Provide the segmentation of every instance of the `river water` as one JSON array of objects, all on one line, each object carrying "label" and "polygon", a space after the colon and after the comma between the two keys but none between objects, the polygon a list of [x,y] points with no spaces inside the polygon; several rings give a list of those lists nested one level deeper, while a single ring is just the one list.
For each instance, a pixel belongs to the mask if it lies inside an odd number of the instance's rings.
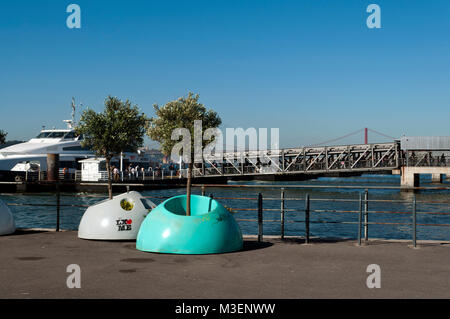
[{"label": "river water", "polygon": [[[238,221],[244,234],[258,234],[257,221],[239,221],[239,219],[257,219],[257,194],[261,193],[264,199],[263,204],[265,220],[277,220],[273,222],[264,222],[264,235],[280,235],[281,228],[280,217],[280,189],[263,187],[269,185],[304,185],[331,186],[325,188],[285,189],[285,236],[303,236],[305,232],[304,218],[305,198],[308,193],[310,197],[311,221],[310,227],[311,235],[323,238],[357,238],[358,234],[359,198],[364,189],[339,189],[332,186],[351,186],[355,187],[380,186],[399,186],[401,179],[397,176],[375,175],[365,175],[358,177],[334,178],[323,178],[300,182],[230,182],[231,185],[250,184],[256,186],[251,188],[234,188],[206,187],[206,195],[213,194],[220,202],[236,211],[235,217]],[[391,225],[369,225],[369,238],[412,239],[412,225],[401,225],[396,223],[410,224],[412,220],[413,193],[389,189],[369,189],[369,200],[376,200],[369,203],[369,222],[392,223]],[[417,224],[450,224],[450,190],[422,190],[415,193],[417,204]],[[54,228],[56,219],[56,207],[28,206],[11,206],[18,228]],[[55,194],[18,194],[10,195],[2,194],[0,199],[10,204],[56,204]],[[61,210],[61,229],[76,230],[86,208],[63,206]],[[418,225],[417,230],[417,239],[450,240],[450,226],[422,226]],[[91,205],[105,197],[79,197],[73,195],[95,195],[96,194],[61,194],[61,205]],[[169,197],[186,193],[184,189],[170,189],[168,190],[148,190],[141,192],[143,196]],[[440,186],[431,183],[430,177],[421,176],[421,186]],[[201,188],[193,188],[193,194],[201,194]],[[152,198],[156,205],[164,199]],[[449,213],[449,214],[424,214],[420,212]],[[450,187],[450,182],[446,180],[442,186]],[[345,199],[346,201],[329,201],[329,199]],[[335,222],[353,222],[356,224],[341,224]],[[386,214],[381,211],[392,211],[396,214]],[[386,202],[381,200],[393,200],[401,202]],[[322,211],[337,210],[341,212],[322,212]],[[247,199],[229,199],[240,197]],[[237,209],[255,209],[241,211]]]}]

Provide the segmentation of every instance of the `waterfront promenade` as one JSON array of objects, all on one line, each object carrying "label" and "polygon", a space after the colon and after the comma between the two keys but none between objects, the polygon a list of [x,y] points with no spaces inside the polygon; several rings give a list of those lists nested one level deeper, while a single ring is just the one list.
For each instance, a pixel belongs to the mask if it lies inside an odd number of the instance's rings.
[{"label": "waterfront promenade", "polygon": [[[371,240],[368,245],[358,247],[354,240],[327,241],[323,240],[304,245],[300,239],[285,239],[268,238],[262,243],[258,243],[255,238],[246,237],[244,251],[233,253],[213,255],[173,255],[146,253],[136,250],[134,242],[111,242],[82,240],[77,238],[77,232],[71,231],[58,232],[21,230],[14,235],[0,237],[0,298],[222,298],[450,298],[450,243],[420,242],[418,248],[412,249],[409,242]],[[78,264],[81,268],[81,288],[68,289],[65,282],[70,274],[65,271],[68,264]],[[366,271],[368,264],[378,264],[381,268],[381,288],[367,289],[366,280],[369,275]]]}]

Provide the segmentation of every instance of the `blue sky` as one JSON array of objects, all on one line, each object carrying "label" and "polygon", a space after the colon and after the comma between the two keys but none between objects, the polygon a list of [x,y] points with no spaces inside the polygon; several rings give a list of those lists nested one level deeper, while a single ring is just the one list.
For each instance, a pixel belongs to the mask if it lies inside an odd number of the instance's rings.
[{"label": "blue sky", "polygon": [[[403,135],[450,135],[450,36],[450,1],[357,0],[337,1],[326,0],[220,1],[128,1],[74,0],[70,1],[3,1],[0,7],[0,129],[7,130],[9,139],[27,139],[37,134],[42,125],[63,127],[61,120],[70,118],[70,103],[73,95],[79,103],[101,111],[105,97],[109,94],[130,100],[152,117],[154,103],[163,104],[191,91],[199,93],[203,103],[217,111],[222,118],[224,127],[280,127],[280,145],[287,147],[317,143],[366,127],[397,137]],[[68,29],[66,25],[66,8],[71,2],[81,6],[82,29]],[[366,25],[366,6],[376,2],[381,8],[382,29],[368,29]],[[363,142],[362,134],[346,142]],[[369,141],[384,141],[372,136]]]}]

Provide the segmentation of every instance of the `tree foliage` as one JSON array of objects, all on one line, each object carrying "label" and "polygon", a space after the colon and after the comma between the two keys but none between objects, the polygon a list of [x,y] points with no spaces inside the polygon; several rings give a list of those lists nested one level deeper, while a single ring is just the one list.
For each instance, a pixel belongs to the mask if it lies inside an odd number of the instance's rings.
[{"label": "tree foliage", "polygon": [[91,109],[88,109],[83,112],[76,132],[85,136],[82,145],[91,149],[95,152],[97,156],[102,156],[106,158],[111,158],[118,155],[125,150],[133,152],[143,144],[143,140],[147,118],[143,113],[140,113],[137,106],[132,106],[128,99],[124,102],[115,97],[108,96],[105,101],[105,107],[103,112],[97,113]]},{"label": "tree foliage", "polygon": [[[216,112],[212,110],[207,110],[205,106],[199,102],[199,95],[189,92],[187,97],[181,97],[174,101],[169,102],[161,107],[156,104],[154,106],[156,116],[150,119],[147,133],[151,139],[160,142],[162,154],[170,155],[174,146],[178,141],[171,139],[172,132],[177,128],[186,128],[190,131],[191,139],[191,154],[193,154],[194,142],[194,120],[202,120],[202,133],[209,128],[215,128],[221,125],[222,121]],[[203,144],[207,143],[203,140]]]},{"label": "tree foliage", "polygon": [[6,142],[6,140],[7,132],[6,132],[2,130],[0,130],[0,144],[5,144]]},{"label": "tree foliage", "polygon": [[78,134],[83,134],[84,138],[82,142],[82,147],[88,147],[100,157],[105,157],[108,171],[108,187],[110,198],[112,197],[111,180],[111,172],[110,161],[112,157],[119,156],[121,152],[126,151],[134,152],[143,144],[143,140],[147,119],[145,115],[139,111],[138,106],[132,106],[129,100],[122,101],[115,97],[108,96],[105,100],[105,107],[102,113],[97,113],[91,109],[84,110],[76,130]]}]

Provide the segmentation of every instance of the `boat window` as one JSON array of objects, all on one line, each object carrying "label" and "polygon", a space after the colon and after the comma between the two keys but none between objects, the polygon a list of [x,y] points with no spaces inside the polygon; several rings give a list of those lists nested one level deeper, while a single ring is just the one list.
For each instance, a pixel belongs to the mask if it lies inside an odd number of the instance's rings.
[{"label": "boat window", "polygon": [[99,163],[99,169],[97,170],[101,171],[105,171],[107,170],[106,166],[106,162],[104,161],[103,161]]},{"label": "boat window", "polygon": [[59,165],[60,169],[66,168],[70,168],[75,169],[77,168],[77,164],[76,161],[60,161]]},{"label": "boat window", "polygon": [[48,134],[49,136],[51,132],[42,132],[35,138],[47,138],[48,136]]},{"label": "boat window", "polygon": [[85,149],[80,146],[72,146],[68,147],[63,147],[63,151],[77,151],[88,150],[86,149]]},{"label": "boat window", "polygon": [[71,131],[69,132],[64,135],[64,139],[74,139],[75,137],[75,132]]},{"label": "boat window", "polygon": [[52,133],[48,136],[46,137],[51,138],[62,138],[64,136],[65,132],[61,132],[55,131],[57,132],[50,132]]}]

